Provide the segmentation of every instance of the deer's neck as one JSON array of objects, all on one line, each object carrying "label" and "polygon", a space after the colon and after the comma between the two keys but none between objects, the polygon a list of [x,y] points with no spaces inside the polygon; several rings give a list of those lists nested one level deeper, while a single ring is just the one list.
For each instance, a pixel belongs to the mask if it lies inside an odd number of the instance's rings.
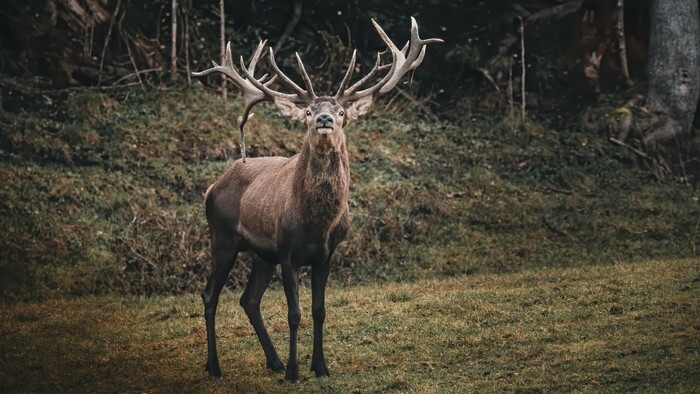
[{"label": "deer's neck", "polygon": [[336,135],[324,136],[310,134],[306,136],[302,150],[300,154],[296,172],[295,191],[294,195],[301,210],[303,221],[315,230],[322,231],[330,231],[338,222],[343,213],[347,210],[347,203],[349,192],[349,181],[350,177],[347,152],[345,144],[345,137],[341,132]]}]

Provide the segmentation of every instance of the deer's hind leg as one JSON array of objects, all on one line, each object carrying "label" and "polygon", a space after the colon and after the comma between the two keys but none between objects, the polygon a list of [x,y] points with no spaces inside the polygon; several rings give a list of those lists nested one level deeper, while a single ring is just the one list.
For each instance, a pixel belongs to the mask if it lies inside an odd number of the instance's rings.
[{"label": "deer's hind leg", "polygon": [[220,293],[228,278],[230,272],[236,260],[237,255],[239,251],[240,237],[236,236],[230,237],[222,237],[212,233],[212,269],[205,288],[201,295],[203,300],[207,335],[207,342],[208,356],[205,368],[210,376],[221,377],[221,371],[219,363],[216,345],[215,316]]},{"label": "deer's hind leg", "polygon": [[263,321],[260,309],[261,300],[266,290],[270,283],[274,273],[274,266],[266,262],[256,258],[253,262],[252,269],[247,286],[240,300],[240,304],[243,308],[250,322],[254,329],[263,349],[266,359],[266,366],[274,371],[283,371],[284,367],[271,341]]}]

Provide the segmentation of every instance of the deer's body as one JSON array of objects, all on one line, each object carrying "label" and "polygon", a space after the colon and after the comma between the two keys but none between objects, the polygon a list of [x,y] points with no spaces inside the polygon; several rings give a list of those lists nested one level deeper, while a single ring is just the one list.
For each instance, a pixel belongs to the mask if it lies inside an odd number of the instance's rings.
[{"label": "deer's body", "polygon": [[278,157],[264,157],[237,161],[208,190],[205,200],[208,222],[216,224],[209,229],[219,231],[223,236],[241,238],[240,251],[251,250],[268,263],[277,264],[286,252],[294,265],[307,265],[327,260],[344,235],[348,225],[349,166],[344,134],[334,135],[319,134],[312,130],[307,135],[300,153],[290,158]]},{"label": "deer's body", "polygon": [[[264,325],[260,311],[260,301],[271,280],[277,263],[281,266],[282,280],[287,301],[290,332],[289,358],[286,367],[286,380],[295,381],[299,378],[297,355],[297,332],[301,318],[298,295],[298,268],[303,265],[311,265],[313,331],[314,335],[311,368],[317,376],[330,376],[323,354],[323,325],[325,318],[325,289],[333,253],[348,229],[348,203],[350,176],[344,128],[349,122],[366,114],[373,104],[374,98],[391,90],[407,72],[415,69],[423,59],[426,44],[442,41],[438,39],[420,39],[416,22],[412,18],[411,41],[400,51],[373,20],[374,25],[392,53],[393,64],[381,66],[379,55],[374,68],[363,78],[348,88],[355,64],[355,53],[336,96],[316,96],[309,78],[298,55],[297,60],[307,89],[301,88],[279,70],[270,50],[270,61],[276,76],[265,82],[266,76],[256,79],[253,74],[265,43],[259,45],[248,67],[240,60],[245,79],[233,67],[229,44],[224,64],[197,74],[204,75],[213,72],[224,73],[242,90],[245,107],[239,126],[243,137],[243,127],[253,106],[260,101],[273,100],[282,114],[304,123],[307,129],[301,152],[291,158],[267,157],[237,161],[208,189],[205,197],[206,213],[212,241],[212,271],[202,296],[204,302],[208,350],[206,369],[212,376],[221,376],[216,347],[215,318],[219,295],[240,251],[252,251],[260,258],[253,263],[250,278],[240,301],[261,343],[269,368],[279,372],[284,369]],[[389,68],[389,72],[371,87],[359,90],[377,71]],[[296,93],[284,93],[270,89],[270,85],[277,77]]]}]

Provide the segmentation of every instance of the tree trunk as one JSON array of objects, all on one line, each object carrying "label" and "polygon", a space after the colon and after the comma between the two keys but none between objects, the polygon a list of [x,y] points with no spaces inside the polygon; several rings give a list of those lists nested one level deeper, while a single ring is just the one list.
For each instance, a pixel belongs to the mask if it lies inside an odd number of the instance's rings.
[{"label": "tree trunk", "polygon": [[188,0],[183,13],[184,25],[184,44],[185,60],[186,74],[188,87],[191,86],[191,74],[190,70],[189,47],[189,16],[192,10],[192,0]]},{"label": "tree trunk", "polygon": [[177,0],[171,0],[171,40],[172,38],[171,47],[171,64],[170,77],[171,81],[175,81],[177,78]]},{"label": "tree trunk", "polygon": [[[220,0],[219,6],[220,14],[220,42],[221,62],[220,64],[225,65],[225,50],[226,46],[225,41],[225,17],[224,0]],[[226,77],[222,73],[222,83],[221,81],[222,97],[225,102],[227,98],[227,88]]]},{"label": "tree trunk", "polygon": [[650,133],[643,138],[646,143],[661,142],[682,134],[690,133],[700,94],[700,13],[697,0],[652,0],[650,14],[651,24],[649,66],[649,86],[647,96],[647,109],[660,115],[661,119]]}]

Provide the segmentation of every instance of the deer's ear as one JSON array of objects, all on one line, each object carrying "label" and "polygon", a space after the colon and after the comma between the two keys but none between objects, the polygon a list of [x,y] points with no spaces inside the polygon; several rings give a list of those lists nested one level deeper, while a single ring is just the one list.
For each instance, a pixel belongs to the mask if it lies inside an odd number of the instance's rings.
[{"label": "deer's ear", "polygon": [[373,105],[373,97],[370,95],[361,98],[350,105],[346,110],[346,118],[348,122],[359,118],[366,114],[372,109]]},{"label": "deer's ear", "polygon": [[295,103],[291,101],[284,98],[276,97],[274,99],[275,104],[282,114],[294,120],[297,120],[304,123],[306,119],[305,114],[305,107],[302,108]]}]

